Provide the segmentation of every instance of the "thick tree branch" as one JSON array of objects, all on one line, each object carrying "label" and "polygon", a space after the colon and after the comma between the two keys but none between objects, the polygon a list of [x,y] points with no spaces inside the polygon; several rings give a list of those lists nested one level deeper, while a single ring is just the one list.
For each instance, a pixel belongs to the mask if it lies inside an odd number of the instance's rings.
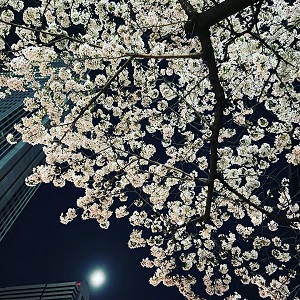
[{"label": "thick tree branch", "polygon": [[194,25],[194,30],[199,32],[200,31],[204,31],[208,29],[212,26],[232,15],[233,15],[241,11],[247,7],[254,4],[260,0],[226,0],[218,4],[203,12],[198,12],[192,7],[188,1],[184,0],[178,0],[181,6],[189,18],[189,19]]},{"label": "thick tree branch", "polygon": [[210,159],[208,192],[207,196],[205,213],[204,217],[207,221],[210,217],[211,203],[212,203],[214,187],[214,181],[216,177],[217,171],[217,165],[218,157],[217,153],[219,132],[220,131],[222,118],[225,105],[225,96],[224,91],[220,83],[213,47],[210,38],[209,30],[207,32],[198,36],[201,42],[205,62],[209,70],[209,79],[212,86],[212,89],[215,95],[215,99],[217,100],[215,107],[214,121],[212,127],[212,132],[210,140]]},{"label": "thick tree branch", "polygon": [[190,58],[196,58],[194,59],[201,58],[202,56],[202,52],[199,53],[197,52],[193,53],[183,54],[164,54],[158,55],[149,53],[149,54],[128,53],[126,53],[126,55],[135,57],[136,58],[145,58],[152,59],[150,58],[157,59],[171,59]]},{"label": "thick tree branch", "polygon": [[260,0],[227,0],[223,2],[214,6],[208,10],[199,14],[197,17],[196,22],[196,30],[207,28],[208,28],[223,20],[228,17],[237,13],[241,11],[247,7],[254,4]]},{"label": "thick tree branch", "polygon": [[182,8],[185,12],[186,14],[189,18],[190,19],[196,14],[197,14],[196,10],[194,8],[189,2],[190,1],[184,0],[178,0],[178,1],[180,4]]},{"label": "thick tree branch", "polygon": [[251,33],[258,20],[258,16],[261,10],[261,7],[264,0],[260,0],[258,4],[256,5],[256,9],[254,13],[249,27],[245,30],[241,32],[236,32],[232,29],[234,28],[228,29],[225,27],[227,26],[222,26],[225,30],[230,30],[234,35],[229,41],[225,43],[224,52],[224,57],[222,60],[222,62],[226,61],[228,57],[228,48],[237,38],[242,36],[246,34],[247,33]]},{"label": "thick tree branch", "polygon": [[[217,153],[218,145],[218,140],[225,103],[225,95],[219,79],[217,66],[213,48],[210,37],[209,27],[212,25],[206,25],[206,17],[211,18],[209,11],[195,15],[195,11],[193,11],[192,6],[187,1],[179,0],[180,4],[192,21],[194,21],[196,26],[193,29],[193,34],[199,37],[202,48],[202,57],[209,70],[209,79],[217,102],[215,108],[214,121],[212,127],[210,154],[209,174],[208,181],[208,192],[206,201],[205,214],[196,219],[196,221],[208,220],[210,217],[211,207],[214,189],[214,182],[217,172],[217,165],[218,157]],[[221,10],[219,8],[212,10],[217,13],[216,19],[209,20],[213,24],[217,23],[221,15]],[[229,15],[233,14],[239,5],[235,3],[234,9],[228,7]],[[233,0],[224,1],[230,4]],[[239,7],[237,11],[241,9]],[[226,17],[222,16],[222,19]]]},{"label": "thick tree branch", "polygon": [[[197,12],[190,3],[186,0],[178,0],[182,8],[187,15],[189,20],[185,25],[186,34],[191,34],[197,36],[202,32],[205,32],[210,29],[210,27],[227,18],[241,11],[247,7],[254,4],[259,1],[260,1],[259,5],[258,5],[256,14],[254,17],[254,22],[260,10],[261,5],[264,0],[247,0],[242,1],[238,0],[227,0],[208,9],[208,10],[201,12]],[[255,24],[253,21],[253,26]]]},{"label": "thick tree branch", "polygon": [[[211,26],[242,10],[247,7],[254,4],[260,0],[246,0],[242,1],[238,0],[227,0],[201,13],[196,12],[187,0],[179,0],[180,4],[187,15],[190,21],[185,28],[186,30],[194,35],[199,37],[202,47],[202,57],[209,70],[209,79],[217,102],[215,108],[214,121],[212,127],[210,154],[210,159],[208,191],[206,202],[205,214],[194,220],[195,221],[204,221],[210,218],[211,205],[212,203],[214,188],[214,184],[217,174],[217,165],[218,157],[217,153],[218,145],[218,140],[225,104],[225,96],[224,91],[220,83],[213,47],[210,38],[210,34],[209,30]],[[258,12],[260,7],[258,7],[257,12]]]}]

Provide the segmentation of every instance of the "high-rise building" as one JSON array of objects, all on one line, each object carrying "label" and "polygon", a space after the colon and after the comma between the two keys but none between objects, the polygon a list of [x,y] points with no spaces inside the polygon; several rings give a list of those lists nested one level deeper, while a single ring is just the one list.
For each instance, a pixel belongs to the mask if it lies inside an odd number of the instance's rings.
[{"label": "high-rise building", "polygon": [[88,285],[86,281],[80,282],[71,282],[48,284],[43,284],[20,286],[8,287],[4,288],[0,288],[0,299],[3,300],[52,300],[62,299],[65,300],[89,300],[89,290]]},{"label": "high-rise building", "polygon": [[0,242],[36,191],[39,186],[29,187],[25,185],[24,180],[31,172],[33,167],[42,162],[44,158],[44,155],[39,146],[32,146],[21,141],[14,145],[10,145],[6,140],[6,136],[14,131],[13,125],[17,122],[19,122],[22,117],[26,116],[26,112],[22,109],[23,103],[23,99],[33,95],[33,92],[29,91],[20,92],[14,91],[9,95],[7,95],[4,99],[0,99]]},{"label": "high-rise building", "polygon": [[[35,94],[32,90],[28,89],[24,91],[13,91],[6,95],[5,99],[0,99],[0,242],[8,231],[34,194],[38,187],[28,187],[25,183],[25,178],[32,173],[32,168],[42,163],[45,157],[41,146],[32,146],[21,141],[20,136],[14,129],[14,124],[20,122],[21,118],[29,114],[23,108],[23,101],[25,97],[31,97]],[[11,145],[7,142],[6,138],[9,133],[14,133],[17,144]],[[63,65],[62,61],[55,61],[51,65],[58,70]],[[42,86],[47,79],[36,74],[36,78]],[[0,86],[0,92],[3,92],[1,88]]]}]

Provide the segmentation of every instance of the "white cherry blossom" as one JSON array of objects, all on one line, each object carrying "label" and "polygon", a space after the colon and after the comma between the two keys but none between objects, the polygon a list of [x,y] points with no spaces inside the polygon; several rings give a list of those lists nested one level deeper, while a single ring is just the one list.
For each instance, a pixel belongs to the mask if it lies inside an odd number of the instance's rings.
[{"label": "white cherry blossom", "polygon": [[24,98],[24,108],[28,114],[15,127],[18,133],[7,135],[7,141],[14,145],[21,133],[23,142],[42,145],[46,158],[44,165],[36,167],[26,181],[29,186],[51,182],[59,188],[69,182],[86,191],[77,201],[78,208],[71,208],[59,217],[65,225],[78,215],[85,219],[95,219],[101,228],[108,229],[112,216],[128,218],[133,230],[127,243],[130,248],[149,247],[149,256],[142,260],[141,266],[154,269],[149,282],[154,285],[176,286],[181,294],[190,300],[205,297],[228,299],[241,299],[245,298],[243,287],[234,292],[235,282],[256,285],[260,298],[283,299],[299,297],[299,230],[300,226],[298,168],[300,160],[299,35],[299,0],[243,1],[234,0],[238,10],[233,12],[227,1],[167,0],[155,1],[41,0],[33,6],[20,0],[0,1],[0,58],[3,71],[0,75],[0,102],[8,94],[30,90],[34,96]]}]

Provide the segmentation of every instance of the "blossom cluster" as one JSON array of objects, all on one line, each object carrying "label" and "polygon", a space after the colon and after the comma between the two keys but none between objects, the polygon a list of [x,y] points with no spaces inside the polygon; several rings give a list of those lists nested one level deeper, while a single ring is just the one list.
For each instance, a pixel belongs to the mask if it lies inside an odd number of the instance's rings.
[{"label": "blossom cluster", "polygon": [[[33,145],[41,144],[46,157],[45,164],[36,167],[26,181],[28,186],[51,182],[61,188],[69,181],[86,192],[77,201],[78,209],[71,208],[59,218],[65,225],[79,215],[84,219],[95,219],[101,228],[109,228],[112,215],[128,218],[133,230],[127,243],[130,248],[149,247],[149,257],[142,260],[142,266],[155,269],[149,283],[176,287],[188,299],[201,299],[193,287],[199,284],[209,297],[219,296],[228,299],[243,299],[243,289],[232,294],[231,289],[235,277],[244,284],[257,285],[260,298],[287,299],[299,268],[295,247],[287,247],[285,234],[298,232],[292,243],[300,244],[298,235],[299,223],[288,221],[300,217],[298,191],[294,192],[291,174],[300,161],[300,100],[295,87],[300,78],[299,59],[299,1],[263,1],[212,25],[210,32],[210,40],[214,53],[219,78],[226,100],[222,105],[222,117],[218,126],[217,114],[218,100],[214,88],[216,82],[203,51],[202,40],[186,31],[188,16],[178,0],[147,1],[67,0],[62,1],[42,0],[32,8],[17,0],[0,1],[0,27],[0,41],[13,30],[17,38],[6,55],[0,54],[8,72],[0,75],[1,91],[0,100],[14,90],[20,91],[30,88],[35,94],[24,99],[24,108],[30,113],[15,128],[22,136],[22,140]],[[197,12],[208,11],[221,1],[202,1],[190,0],[191,4]],[[16,10],[23,15],[20,25],[13,25]],[[10,133],[6,140],[14,145],[15,139]],[[0,50],[6,49],[6,45],[0,42]],[[194,53],[202,54],[195,58]]]}]

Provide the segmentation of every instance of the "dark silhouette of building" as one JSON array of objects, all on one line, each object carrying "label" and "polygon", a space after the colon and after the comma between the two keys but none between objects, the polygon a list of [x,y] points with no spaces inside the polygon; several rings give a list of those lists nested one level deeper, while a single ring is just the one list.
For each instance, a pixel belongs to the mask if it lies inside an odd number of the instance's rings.
[{"label": "dark silhouette of building", "polygon": [[[31,172],[33,167],[40,163],[44,160],[44,156],[40,146],[32,146],[20,140],[15,145],[11,145],[7,142],[6,138],[9,133],[15,133],[13,125],[21,120],[22,117],[26,116],[26,111],[23,110],[23,99],[33,95],[33,91],[26,91],[23,92],[15,91],[0,101],[0,242],[31,198],[39,186],[29,187],[25,185],[24,180]],[[16,140],[20,138],[17,133]]]},{"label": "dark silhouette of building", "polygon": [[21,300],[25,299],[30,300],[52,300],[56,299],[71,300],[89,300],[89,290],[88,285],[86,281],[80,282],[68,282],[62,283],[44,284],[30,285],[0,288],[0,299],[7,300]]},{"label": "dark silhouette of building", "polygon": [[[22,141],[19,133],[14,130],[14,124],[20,122],[22,118],[29,114],[23,108],[23,101],[25,97],[33,97],[34,93],[30,88],[23,91],[12,91],[8,93],[4,99],[0,99],[0,242],[13,224],[34,194],[39,185],[32,187],[26,186],[25,182],[25,178],[31,174],[33,168],[43,162],[45,156],[40,145],[36,146],[32,146]],[[17,143],[11,146],[6,139],[8,134],[13,134]],[[36,78],[42,87],[48,79],[36,73]],[[58,69],[65,65],[59,60],[52,63],[53,68]],[[5,93],[5,88],[0,88],[0,92]],[[46,117],[44,122],[47,123]],[[2,73],[0,76],[6,74]]]}]

